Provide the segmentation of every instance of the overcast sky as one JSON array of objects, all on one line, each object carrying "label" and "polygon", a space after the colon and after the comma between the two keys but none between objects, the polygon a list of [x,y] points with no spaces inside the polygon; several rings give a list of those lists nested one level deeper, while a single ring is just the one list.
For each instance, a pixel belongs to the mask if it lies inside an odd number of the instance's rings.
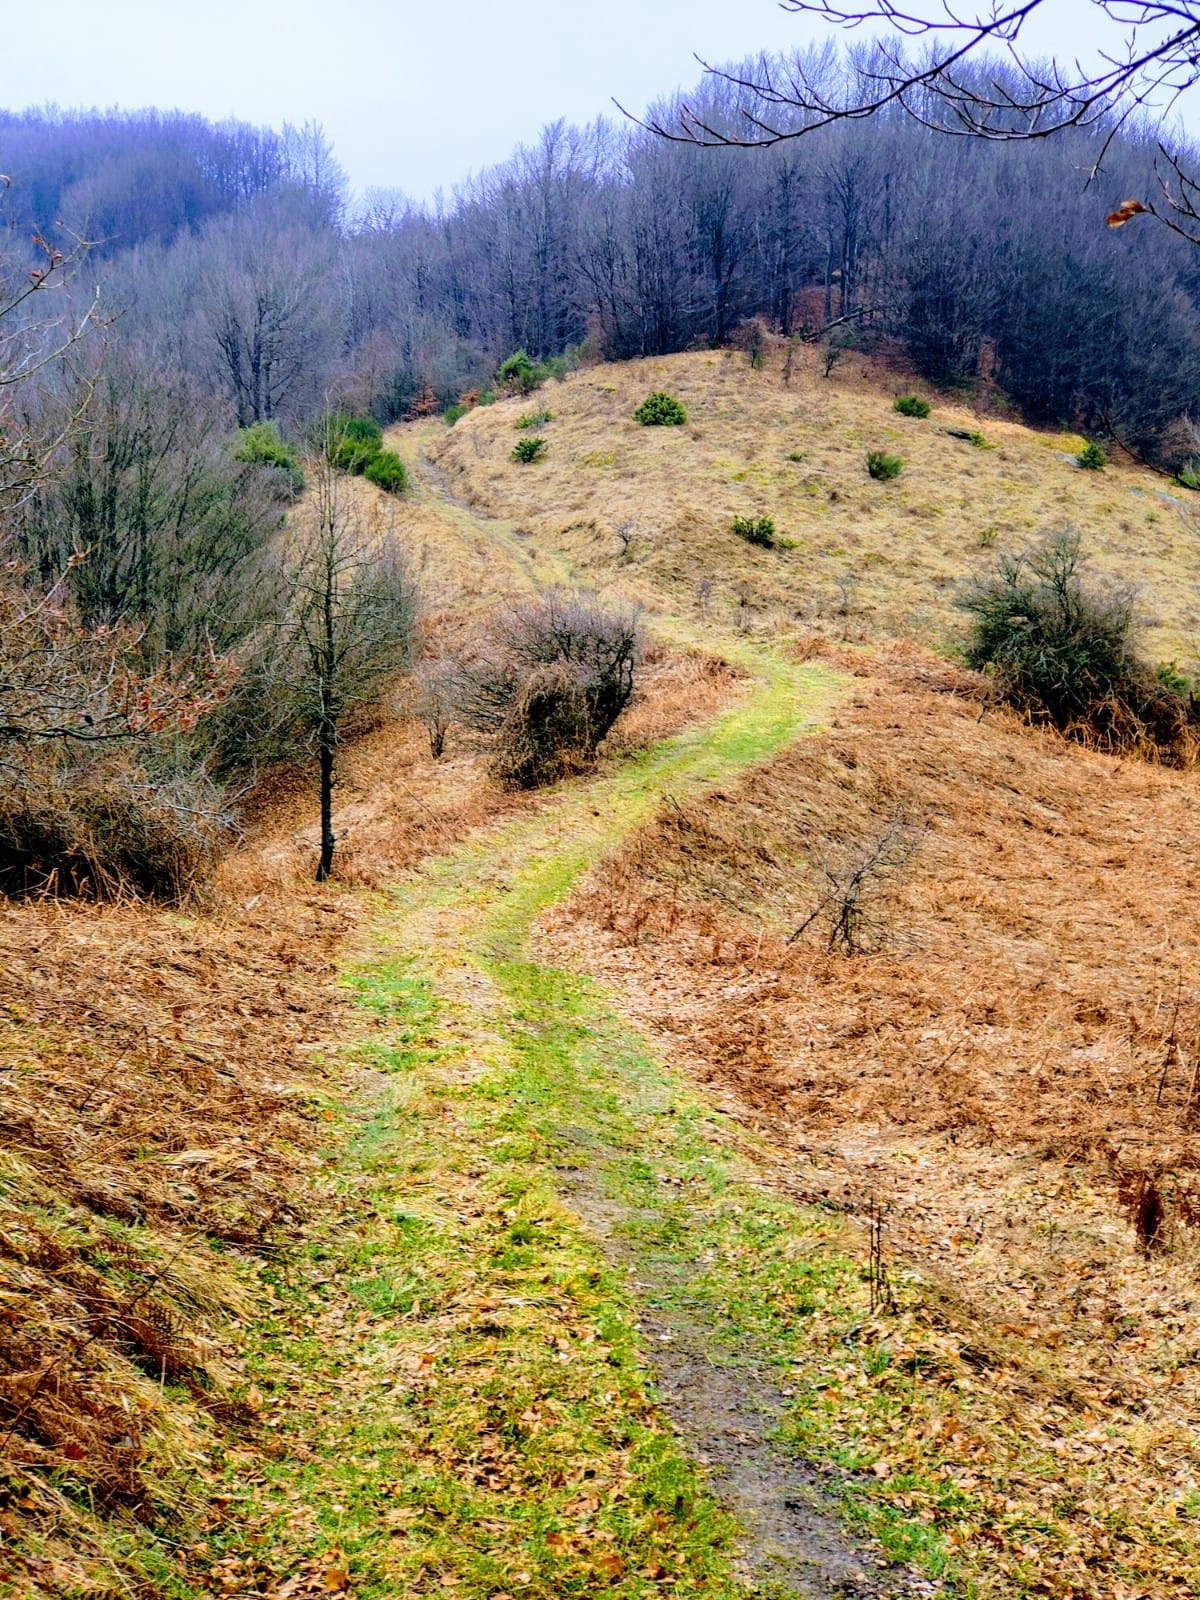
[{"label": "overcast sky", "polygon": [[[322,123],[355,188],[390,187],[421,199],[502,158],[557,117],[580,123],[614,111],[613,96],[633,111],[699,76],[693,53],[711,61],[727,61],[804,42],[817,34],[813,22],[782,11],[775,0],[514,0],[351,0],[289,0],[288,5],[221,0],[192,4],[129,0],[55,0],[47,6],[7,2],[3,14],[4,105],[112,106],[177,108],[275,126],[314,119]],[[1046,0],[1033,40],[1040,49],[1072,56],[1095,42],[1097,14],[1092,0]]]}]

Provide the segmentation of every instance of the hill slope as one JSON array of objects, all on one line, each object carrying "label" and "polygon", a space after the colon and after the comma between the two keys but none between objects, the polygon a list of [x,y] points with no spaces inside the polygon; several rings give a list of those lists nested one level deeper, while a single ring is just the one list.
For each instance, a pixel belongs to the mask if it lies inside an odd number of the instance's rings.
[{"label": "hill slope", "polygon": [[[806,352],[786,386],[778,363],[757,372],[731,350],[585,369],[528,397],[473,410],[430,446],[430,455],[472,506],[523,528],[532,551],[564,555],[583,581],[634,584],[648,599],[725,622],[794,623],[861,639],[884,632],[940,642],[952,624],[954,585],[989,562],[992,549],[1013,551],[1030,539],[1068,524],[1079,530],[1097,568],[1142,588],[1150,659],[1190,658],[1195,652],[1200,603],[1195,581],[1198,538],[1189,492],[1132,463],[1083,472],[1072,459],[1084,443],[1077,436],[1049,434],[938,402],[927,420],[904,418],[891,409],[892,397],[912,384],[849,361],[824,379],[818,352]],[[685,427],[641,427],[632,414],[648,391],[675,393],[689,412]],[[773,551],[754,549],[729,531],[733,517],[765,515],[795,547]],[[904,473],[889,484],[867,475],[865,454],[878,449],[904,458]],[[546,456],[528,467],[510,460],[514,441],[530,434],[546,438]],[[519,433],[517,420],[548,408],[553,419]],[[988,449],[950,435],[948,429],[983,433]]]}]

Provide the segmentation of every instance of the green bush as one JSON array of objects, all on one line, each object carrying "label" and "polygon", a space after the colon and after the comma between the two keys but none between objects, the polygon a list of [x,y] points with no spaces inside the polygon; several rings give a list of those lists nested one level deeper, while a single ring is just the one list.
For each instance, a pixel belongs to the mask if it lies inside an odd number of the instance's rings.
[{"label": "green bush", "polygon": [[1190,695],[1192,690],[1192,681],[1180,668],[1177,661],[1173,659],[1169,661],[1160,661],[1155,668],[1155,675],[1159,683],[1166,689],[1182,697]]},{"label": "green bush", "polygon": [[337,413],[330,420],[330,431],[338,440],[367,444],[378,450],[382,444],[382,431],[378,422],[372,416]]},{"label": "green bush", "polygon": [[902,415],[913,418],[927,418],[931,411],[931,406],[928,401],[914,395],[903,395],[895,398],[893,405],[893,410]]},{"label": "green bush", "polygon": [[866,457],[866,467],[871,477],[879,481],[891,481],[898,477],[903,469],[904,463],[902,458],[891,455],[883,451],[870,451]]},{"label": "green bush", "polygon": [[568,374],[578,369],[582,361],[583,347],[578,344],[567,347],[561,354],[549,357],[545,364],[546,373],[560,383],[564,381]]},{"label": "green bush", "polygon": [[401,459],[393,452],[380,450],[374,455],[365,467],[363,475],[369,481],[388,493],[395,494],[402,494],[407,489],[407,471]]},{"label": "green bush", "polygon": [[677,426],[687,423],[687,413],[682,404],[674,397],[661,391],[650,393],[634,412],[634,420],[646,426]]},{"label": "green bush", "polygon": [[1193,491],[1200,490],[1200,462],[1193,458],[1182,465],[1179,469],[1174,480],[1175,484]]},{"label": "green bush", "polygon": [[522,430],[546,424],[553,420],[553,413],[547,408],[542,408],[536,412],[522,415],[513,426],[517,429]]},{"label": "green bush", "polygon": [[325,418],[324,429],[325,448],[331,463],[343,471],[362,475],[370,462],[382,447],[382,430],[373,417],[357,416],[338,412]]},{"label": "green bush", "polygon": [[539,437],[529,437],[518,440],[512,451],[512,459],[523,464],[528,464],[538,459],[544,452],[546,448],[546,441]]},{"label": "green bush", "polygon": [[467,413],[470,408],[462,404],[456,403],[447,407],[442,415],[447,426],[454,426],[459,419]]},{"label": "green bush", "polygon": [[233,457],[238,462],[274,469],[286,475],[292,493],[298,493],[304,488],[304,478],[296,452],[282,437],[275,422],[259,422],[239,431]]},{"label": "green bush", "polygon": [[752,544],[766,548],[774,548],[776,529],[773,520],[766,516],[755,518],[736,516],[732,521],[731,532]]},{"label": "green bush", "polygon": [[501,362],[497,370],[497,381],[511,393],[529,394],[549,377],[549,369],[540,363],[535,363],[525,350],[519,350]]},{"label": "green bush", "polygon": [[1089,441],[1075,459],[1077,464],[1081,469],[1094,471],[1103,470],[1107,463],[1107,458],[1102,448],[1093,441]]},{"label": "green bush", "polygon": [[1067,530],[1017,555],[1001,555],[992,574],[973,582],[956,603],[973,619],[965,654],[969,665],[990,672],[1004,698],[1037,720],[1049,721],[1064,734],[1107,750],[1148,752],[1181,763],[1194,759],[1196,742],[1192,704],[1176,684],[1164,680],[1136,656],[1133,643],[1133,599],[1129,590],[1083,584],[1080,538]]}]

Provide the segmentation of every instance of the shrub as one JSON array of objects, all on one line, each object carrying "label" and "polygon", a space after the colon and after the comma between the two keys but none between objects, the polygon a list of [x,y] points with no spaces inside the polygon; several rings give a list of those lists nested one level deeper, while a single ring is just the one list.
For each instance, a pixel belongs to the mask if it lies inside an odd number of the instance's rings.
[{"label": "shrub", "polygon": [[893,403],[893,410],[902,415],[912,418],[927,418],[931,411],[931,404],[926,400],[914,395],[902,395],[896,397]]},{"label": "shrub", "polygon": [[511,393],[529,394],[543,382],[549,374],[547,367],[533,361],[526,351],[519,350],[501,362],[497,370],[497,381]]},{"label": "shrub", "polygon": [[1129,590],[1084,584],[1080,572],[1083,563],[1078,536],[1067,531],[1015,556],[1001,555],[992,574],[973,583],[957,602],[973,619],[965,654],[970,665],[990,672],[1002,697],[1035,719],[1050,722],[1063,733],[1103,749],[1139,751],[1180,763],[1193,760],[1197,744],[1191,700],[1138,659],[1133,648],[1133,596]]},{"label": "shrub", "polygon": [[766,548],[774,548],[776,530],[773,520],[766,516],[755,518],[737,516],[732,521],[731,532],[752,544]]},{"label": "shrub", "polygon": [[535,412],[522,415],[514,425],[516,429],[523,430],[546,424],[553,420],[553,413],[547,408],[542,408]]},{"label": "shrub", "polygon": [[1196,458],[1192,458],[1181,465],[1174,479],[1175,484],[1193,491],[1200,490],[1200,462]]},{"label": "shrub", "polygon": [[368,461],[363,474],[367,480],[386,492],[393,494],[401,494],[407,489],[407,471],[401,459],[393,452],[380,450]]},{"label": "shrub", "polygon": [[454,426],[461,417],[467,414],[469,407],[460,403],[456,403],[447,407],[442,415],[447,426]]},{"label": "shrub", "polygon": [[678,426],[687,423],[687,413],[682,404],[674,397],[663,392],[651,392],[634,412],[634,420],[646,426]]},{"label": "shrub", "polygon": [[284,440],[275,422],[260,422],[239,431],[234,451],[234,459],[240,462],[272,469],[284,475],[293,494],[299,493],[304,488],[304,478],[295,449]]},{"label": "shrub", "polygon": [[528,437],[518,440],[511,453],[512,459],[520,463],[527,464],[534,462],[543,454],[546,448],[546,441],[539,437]]},{"label": "shrub", "polygon": [[1107,458],[1102,448],[1095,441],[1089,441],[1075,458],[1077,464],[1081,469],[1094,471],[1103,470],[1107,463]]},{"label": "shrub", "polygon": [[1173,659],[1169,661],[1160,661],[1155,668],[1156,679],[1163,687],[1180,696],[1189,696],[1192,690],[1191,680],[1180,668],[1177,661]]},{"label": "shrub", "polygon": [[898,477],[903,469],[903,458],[891,455],[883,451],[870,451],[866,457],[866,465],[868,472],[873,479],[880,481],[891,481]]},{"label": "shrub", "polygon": [[585,348],[581,345],[569,345],[561,354],[549,357],[544,365],[547,375],[554,377],[556,381],[563,382],[569,373],[578,369],[582,362]]},{"label": "shrub", "polygon": [[465,723],[494,734],[493,769],[505,784],[521,788],[534,787],[580,769],[590,761],[632,695],[639,632],[636,613],[604,608],[597,602],[577,595],[559,594],[514,610],[494,622],[489,635],[457,667],[456,712]]},{"label": "shrub", "polygon": [[128,894],[175,905],[190,898],[211,870],[229,825],[220,793],[201,776],[150,773],[126,754],[97,760],[43,759],[29,763],[0,799],[0,892],[15,896],[46,893],[101,900]]},{"label": "shrub", "polygon": [[324,446],[330,462],[341,470],[356,474],[364,473],[368,464],[382,447],[382,432],[378,423],[371,417],[334,413],[326,418],[323,428]]}]

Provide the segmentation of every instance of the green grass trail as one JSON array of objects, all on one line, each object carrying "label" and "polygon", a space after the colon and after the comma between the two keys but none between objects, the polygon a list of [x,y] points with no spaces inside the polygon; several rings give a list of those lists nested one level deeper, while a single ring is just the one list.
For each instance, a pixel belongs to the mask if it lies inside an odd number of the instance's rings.
[{"label": "green grass trail", "polygon": [[[854,1469],[869,1467],[882,1417],[876,1397],[848,1425],[843,1394],[868,1368],[841,1336],[863,1315],[864,1287],[841,1220],[782,1199],[761,1175],[745,1135],[706,1105],[628,1029],[589,979],[528,960],[526,942],[535,918],[670,794],[690,794],[727,780],[822,722],[840,688],[831,674],[740,643],[732,652],[755,676],[738,706],[586,785],[564,785],[544,810],[487,832],[398,887],[374,927],[373,944],[349,979],[376,1024],[359,1057],[374,1070],[372,1104],[356,1112],[351,1151],[329,1178],[328,1212],[301,1261],[276,1274],[262,1339],[252,1361],[281,1460],[253,1489],[243,1533],[270,1548],[273,1574],[297,1570],[335,1590],[344,1580],[362,1600],[434,1593],[481,1600],[680,1596],[724,1600],[748,1590],[737,1561],[738,1531],[665,1421],[636,1319],[639,1309],[703,1321],[709,1361],[769,1368],[775,1384],[808,1395],[786,1426],[787,1445]],[[923,1522],[897,1514],[868,1490],[858,1509],[894,1556],[942,1570],[942,1550]],[[636,1282],[570,1203],[581,1170],[612,1218],[626,1257],[646,1264]],[[785,1583],[749,1582],[763,1598],[794,1593]]]}]

